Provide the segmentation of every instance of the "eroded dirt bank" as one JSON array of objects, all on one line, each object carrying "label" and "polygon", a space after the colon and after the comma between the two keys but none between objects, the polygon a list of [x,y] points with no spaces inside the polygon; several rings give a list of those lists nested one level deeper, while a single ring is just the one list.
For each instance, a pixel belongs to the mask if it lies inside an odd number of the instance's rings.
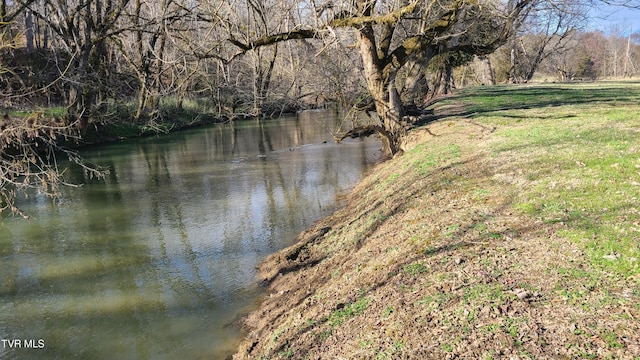
[{"label": "eroded dirt bank", "polygon": [[[463,117],[431,124],[412,133],[414,148],[403,156],[379,165],[353,191],[346,206],[299,235],[297,244],[269,257],[260,267],[260,278],[268,283],[268,294],[259,308],[246,319],[248,333],[233,359],[449,359],[534,358],[538,359],[609,358],[631,359],[640,357],[640,316],[634,282],[607,281],[608,276],[592,268],[578,245],[561,237],[564,222],[546,222],[516,210],[513,205],[519,190],[528,185],[517,158],[506,158],[491,151],[495,127],[476,123]],[[597,282],[579,275],[599,276]]]}]

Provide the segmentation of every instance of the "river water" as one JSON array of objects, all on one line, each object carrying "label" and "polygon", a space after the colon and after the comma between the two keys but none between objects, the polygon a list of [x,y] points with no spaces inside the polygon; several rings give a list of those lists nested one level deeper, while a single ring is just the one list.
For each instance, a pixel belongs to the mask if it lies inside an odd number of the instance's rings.
[{"label": "river water", "polygon": [[78,188],[65,188],[61,197],[53,201],[34,194],[19,203],[32,219],[2,218],[0,227],[0,359],[219,359],[231,354],[238,340],[237,316],[254,305],[261,290],[256,284],[255,266],[267,255],[293,243],[297,233],[335,209],[340,199],[380,157],[377,140],[349,140],[339,144],[333,142],[329,129],[334,127],[336,119],[330,113],[306,112],[297,116],[263,121],[252,120],[186,131],[159,137],[124,142],[82,151],[83,158],[111,169],[105,180],[89,179],[79,167],[68,167],[66,174],[71,182],[85,184]]}]

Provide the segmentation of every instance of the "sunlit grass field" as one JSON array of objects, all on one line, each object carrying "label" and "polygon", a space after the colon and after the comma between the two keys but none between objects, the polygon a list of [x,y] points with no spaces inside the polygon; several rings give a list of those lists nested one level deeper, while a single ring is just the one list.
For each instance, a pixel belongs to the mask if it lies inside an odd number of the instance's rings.
[{"label": "sunlit grass field", "polygon": [[493,156],[504,160],[503,173],[512,174],[512,181],[518,184],[519,193],[515,207],[524,213],[542,218],[545,222],[566,224],[562,234],[580,244],[585,250],[592,262],[619,275],[640,280],[640,156],[640,82],[607,82],[474,88],[463,91],[455,101],[465,103],[465,116],[495,128],[495,137],[490,141]]}]

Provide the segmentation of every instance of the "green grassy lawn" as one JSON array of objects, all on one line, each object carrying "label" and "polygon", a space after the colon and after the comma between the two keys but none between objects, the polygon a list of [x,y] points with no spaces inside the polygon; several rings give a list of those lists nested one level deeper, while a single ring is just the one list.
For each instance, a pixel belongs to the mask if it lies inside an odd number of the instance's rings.
[{"label": "green grassy lawn", "polygon": [[7,109],[3,113],[5,113],[11,117],[20,118],[26,118],[35,114],[43,115],[41,116],[46,117],[62,117],[66,116],[67,112],[66,107],[40,107],[32,109],[24,110]]},{"label": "green grassy lawn", "polygon": [[[132,138],[163,133],[168,133],[176,130],[226,121],[227,119],[217,113],[217,108],[211,99],[186,99],[179,103],[175,97],[169,97],[162,100],[154,111],[135,121],[134,115],[136,110],[136,101],[111,102],[103,104],[99,111],[89,121],[91,125],[83,137],[83,142],[88,144],[110,142],[128,138]],[[36,107],[29,109],[0,109],[0,116],[6,114],[11,118],[19,121],[29,118],[64,118],[68,115],[66,107],[60,106],[56,107]]]},{"label": "green grassy lawn", "polygon": [[640,279],[640,82],[599,82],[584,84],[558,84],[515,87],[511,86],[476,88],[464,90],[456,100],[465,104],[466,116],[484,124],[495,126],[495,137],[491,142],[492,156],[504,159],[505,167],[504,172],[510,172],[521,178],[516,208],[525,213],[542,218],[546,222],[567,224],[562,234],[578,243],[583,247],[593,263],[618,275]]}]

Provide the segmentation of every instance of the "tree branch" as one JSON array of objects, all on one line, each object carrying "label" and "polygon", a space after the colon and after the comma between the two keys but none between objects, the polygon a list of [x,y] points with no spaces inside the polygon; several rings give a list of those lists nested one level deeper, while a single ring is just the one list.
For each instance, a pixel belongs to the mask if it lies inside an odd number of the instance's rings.
[{"label": "tree branch", "polygon": [[244,43],[232,37],[228,38],[228,41],[245,52],[260,47],[268,45],[272,45],[279,42],[297,39],[305,39],[316,38],[320,36],[321,31],[316,29],[300,29],[268,36],[254,40],[248,43]]},{"label": "tree branch", "polygon": [[414,2],[395,11],[383,15],[371,16],[354,16],[342,18],[338,18],[331,21],[331,25],[334,27],[358,27],[366,25],[392,25],[396,23],[406,15],[414,12],[419,2]]},{"label": "tree branch", "polygon": [[278,42],[286,41],[296,39],[308,39],[320,37],[323,31],[330,28],[345,27],[361,28],[365,26],[378,25],[393,25],[399,21],[402,17],[415,11],[419,2],[414,2],[397,10],[383,15],[375,16],[350,16],[343,18],[336,18],[332,20],[327,24],[315,29],[299,29],[263,37],[246,43],[240,41],[231,36],[227,40],[244,52],[263,46],[272,45]]},{"label": "tree branch", "polygon": [[411,56],[427,51],[432,46],[434,53],[437,46],[433,40],[438,36],[446,32],[455,24],[458,19],[457,15],[461,2],[457,0],[453,7],[441,16],[439,20],[433,22],[433,25],[420,34],[407,38],[402,44],[392,51],[390,55],[386,59],[385,67],[390,66],[395,68],[399,68],[405,64]]}]

